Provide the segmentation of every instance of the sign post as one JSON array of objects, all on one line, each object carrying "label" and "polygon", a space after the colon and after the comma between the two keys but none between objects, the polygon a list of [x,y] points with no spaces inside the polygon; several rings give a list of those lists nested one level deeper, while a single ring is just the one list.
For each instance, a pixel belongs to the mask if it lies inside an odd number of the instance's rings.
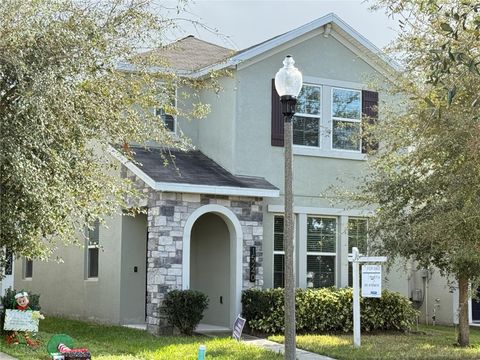
[{"label": "sign post", "polygon": [[[387,257],[369,257],[361,256],[357,247],[352,247],[352,254],[348,256],[348,261],[352,262],[353,272],[353,316],[354,338],[354,347],[359,348],[361,344],[361,339],[360,302],[359,263],[383,263],[387,261]],[[381,297],[381,265],[364,265],[362,268],[362,296],[367,297]]]}]

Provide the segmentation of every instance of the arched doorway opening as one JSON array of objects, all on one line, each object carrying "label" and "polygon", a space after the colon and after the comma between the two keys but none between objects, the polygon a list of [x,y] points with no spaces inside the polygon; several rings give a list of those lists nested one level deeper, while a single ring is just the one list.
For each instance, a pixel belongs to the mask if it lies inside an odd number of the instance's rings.
[{"label": "arched doorway opening", "polygon": [[[206,293],[210,299],[209,312],[219,307],[224,311],[217,317],[209,313],[206,313],[202,323],[208,324],[208,321],[214,321],[209,324],[231,328],[236,317],[241,312],[242,266],[242,260],[243,236],[241,224],[235,214],[226,207],[214,204],[209,204],[196,209],[188,218],[184,228],[183,243],[182,270],[183,276],[182,281],[183,289],[194,289]],[[202,282],[208,279],[208,274],[213,274],[213,269],[218,269],[219,284],[217,288],[209,289],[210,284],[205,287]],[[222,238],[223,244],[217,249],[213,246]],[[216,278],[210,278],[211,283],[216,282]],[[210,248],[214,248],[213,252],[205,251]],[[210,241],[209,232],[214,237]],[[208,239],[205,246],[204,238]],[[208,215],[204,219],[202,215]],[[196,274],[201,271],[204,274]],[[220,256],[223,257],[220,262]]]},{"label": "arched doorway opening", "polygon": [[209,299],[209,306],[204,314],[203,323],[229,327],[230,281],[229,277],[230,263],[230,238],[228,228],[223,219],[213,213],[206,213],[197,219],[191,231],[190,244],[190,289],[200,291],[207,295]]}]

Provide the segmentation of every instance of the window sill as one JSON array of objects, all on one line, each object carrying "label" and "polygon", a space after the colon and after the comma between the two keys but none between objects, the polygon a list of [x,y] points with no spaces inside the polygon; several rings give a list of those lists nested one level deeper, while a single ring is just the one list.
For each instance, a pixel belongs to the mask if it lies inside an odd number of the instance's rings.
[{"label": "window sill", "polygon": [[319,148],[297,146],[293,145],[293,154],[296,155],[306,156],[321,157],[332,158],[353,160],[364,161],[367,159],[367,155],[359,152],[344,151],[338,150],[323,150]]},{"label": "window sill", "polygon": [[98,277],[94,277],[90,278],[86,278],[85,281],[86,282],[98,282]]}]

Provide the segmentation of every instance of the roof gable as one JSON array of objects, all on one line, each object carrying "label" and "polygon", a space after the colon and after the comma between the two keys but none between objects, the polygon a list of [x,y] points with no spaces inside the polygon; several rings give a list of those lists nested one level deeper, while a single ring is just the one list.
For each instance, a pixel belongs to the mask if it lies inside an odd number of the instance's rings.
[{"label": "roof gable", "polygon": [[150,60],[165,68],[170,68],[185,72],[197,70],[213,64],[219,63],[232,56],[236,51],[214,44],[195,38],[192,34],[175,42],[160,48],[149,51],[140,55],[142,58],[150,57]]}]

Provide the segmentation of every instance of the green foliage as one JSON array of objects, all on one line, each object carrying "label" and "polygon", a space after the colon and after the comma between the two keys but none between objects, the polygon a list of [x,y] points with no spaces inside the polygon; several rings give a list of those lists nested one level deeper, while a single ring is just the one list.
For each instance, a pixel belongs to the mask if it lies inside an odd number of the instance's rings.
[{"label": "green foliage", "polygon": [[[110,144],[145,143],[150,139],[166,147],[188,148],[188,141],[182,137],[173,137],[159,116],[154,116],[152,108],[166,107],[172,113],[186,117],[203,117],[210,108],[200,102],[197,93],[179,91],[177,109],[171,107],[174,90],[188,85],[190,80],[171,74],[159,74],[151,71],[151,64],[158,65],[160,60],[149,56],[138,56],[139,52],[162,46],[162,37],[169,28],[175,26],[175,19],[165,17],[165,8],[151,0],[74,1],[70,0],[42,0],[36,1],[6,0],[0,2],[0,171],[0,201],[2,208],[0,215],[0,248],[5,245],[18,256],[46,259],[59,242],[70,243],[80,242],[77,234],[84,234],[84,228],[99,218],[120,212],[126,204],[125,198],[138,196],[129,180],[120,178],[118,164],[108,152]],[[133,72],[121,71],[119,64],[130,63]],[[194,86],[207,88],[206,81],[196,79]],[[218,90],[213,77],[209,77],[210,89]],[[127,147],[124,155],[130,155]]]},{"label": "green foliage", "polygon": [[377,210],[369,223],[370,237],[392,261],[396,256],[412,260],[420,267],[436,266],[443,273],[466,278],[475,283],[480,273],[480,176],[480,51],[480,5],[473,1],[384,0],[378,2],[394,12],[408,9],[402,33],[391,49],[405,68],[387,90],[399,103],[391,105],[384,103],[381,112],[382,117],[374,131],[384,147],[371,162],[371,173],[358,183],[364,205],[376,206]]},{"label": "green foliage", "polygon": [[[16,309],[17,304],[15,298],[15,294],[21,291],[9,288],[6,291],[4,296],[0,298],[0,304],[2,304],[5,310],[8,309]],[[40,308],[39,302],[40,294],[29,294],[29,307],[33,310],[40,311],[41,307]],[[4,312],[0,314],[0,333],[4,332],[3,331],[4,317],[5,316]]]},{"label": "green foliage", "polygon": [[[296,327],[298,332],[303,333],[348,332],[353,331],[353,323],[352,304],[353,300],[352,289],[348,288],[341,289],[329,288],[321,289],[296,289]],[[380,299],[368,298],[361,298],[361,316],[362,330],[367,331],[388,330],[409,331],[415,323],[418,313],[413,308],[409,300],[400,294],[384,290]],[[276,334],[284,332],[284,312],[283,289],[250,289],[242,293],[243,315],[246,319],[250,329],[268,334]]]},{"label": "green foliage", "polygon": [[[399,16],[402,30],[390,49],[391,53],[403,66],[384,93],[384,99],[397,99],[397,104],[384,102],[380,107],[380,119],[374,133],[384,146],[370,162],[371,168],[369,175],[359,181],[360,198],[366,205],[377,208],[369,222],[370,238],[381,253],[388,255],[391,261],[399,257],[423,268],[437,267],[443,275],[454,275],[458,281],[461,305],[467,297],[467,284],[479,282],[480,266],[480,28],[480,4],[473,0],[378,0],[378,7],[384,7],[389,14]],[[468,312],[462,304],[460,314],[460,329],[459,343],[463,346],[468,345]]]},{"label": "green foliage", "polygon": [[204,294],[198,291],[190,290],[173,290],[166,294],[162,309],[162,310],[167,316],[169,323],[179,329],[182,334],[191,335],[203,317],[203,312],[208,308],[208,297]]}]

